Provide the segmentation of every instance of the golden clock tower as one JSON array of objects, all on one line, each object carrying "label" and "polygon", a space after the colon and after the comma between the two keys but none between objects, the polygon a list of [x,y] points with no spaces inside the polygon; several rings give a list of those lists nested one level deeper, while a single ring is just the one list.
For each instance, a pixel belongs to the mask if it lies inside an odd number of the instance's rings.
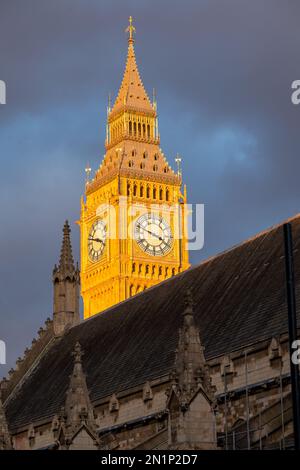
[{"label": "golden clock tower", "polygon": [[81,237],[81,282],[84,307],[84,317],[87,318],[146,289],[188,268],[186,209],[186,189],[181,193],[182,180],[180,170],[176,174],[169,165],[160,147],[156,105],[155,99],[151,102],[144,88],[136,63],[133,38],[135,30],[130,16],[128,29],[128,50],[125,71],[118,95],[112,108],[108,105],[105,148],[106,153],[102,162],[93,179],[86,182],[86,199],[82,198],[80,223]]}]

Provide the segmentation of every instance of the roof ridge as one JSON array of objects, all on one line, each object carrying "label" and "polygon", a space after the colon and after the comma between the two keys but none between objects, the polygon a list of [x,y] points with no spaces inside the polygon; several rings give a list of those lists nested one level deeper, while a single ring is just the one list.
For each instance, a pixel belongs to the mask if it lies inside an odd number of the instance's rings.
[{"label": "roof ridge", "polygon": [[[41,350],[37,352],[37,355],[33,357],[31,362],[29,362],[27,369],[21,370],[21,374],[18,380],[13,384],[11,389],[9,389],[4,401],[5,407],[9,403],[18,392],[18,391],[23,385],[27,378],[31,375],[32,371],[36,368],[41,360],[47,352],[52,346],[55,343],[56,339],[52,333],[47,339]],[[33,343],[36,345],[39,340]],[[18,373],[18,370],[14,371]],[[9,380],[8,383],[9,386]]]},{"label": "roof ridge", "polygon": [[289,223],[293,221],[293,220],[300,219],[300,213],[297,213],[297,214],[286,219],[278,223],[272,225],[268,228],[262,230],[254,235],[247,238],[241,242],[235,244],[229,248],[222,251],[216,254],[211,256],[194,266],[192,266],[192,269],[213,260],[214,259],[228,253],[257,239],[277,229],[282,226],[286,223]]}]

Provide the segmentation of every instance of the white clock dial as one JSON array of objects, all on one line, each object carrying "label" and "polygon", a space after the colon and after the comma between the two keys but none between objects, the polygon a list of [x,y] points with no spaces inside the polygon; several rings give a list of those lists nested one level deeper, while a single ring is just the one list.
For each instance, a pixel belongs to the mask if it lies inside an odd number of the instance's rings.
[{"label": "white clock dial", "polygon": [[164,256],[171,250],[173,242],[173,238],[171,229],[168,223],[160,216],[151,213],[147,213],[138,218],[135,224],[135,239],[141,249],[148,254],[154,256]]},{"label": "white clock dial", "polygon": [[88,242],[88,252],[90,260],[94,262],[98,261],[103,254],[106,242],[106,227],[105,223],[101,220],[97,220],[92,226],[89,233]]}]

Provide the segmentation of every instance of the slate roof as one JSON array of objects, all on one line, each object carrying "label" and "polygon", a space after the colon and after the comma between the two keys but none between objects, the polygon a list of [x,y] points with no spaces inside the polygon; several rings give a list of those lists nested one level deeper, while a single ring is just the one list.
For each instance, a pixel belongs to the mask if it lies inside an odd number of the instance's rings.
[{"label": "slate roof", "polygon": [[[55,342],[23,384],[19,391],[8,403],[6,409],[7,417],[12,429],[51,416],[59,412],[64,402],[73,363],[71,356],[76,341],[80,342],[84,351],[83,364],[92,401],[108,396],[168,374],[173,368],[178,337],[178,329],[181,325],[183,306],[183,294],[187,287],[191,287],[195,303],[195,315],[200,331],[206,358],[210,359],[287,331],[287,315],[285,299],[285,273],[282,226],[277,226],[160,284],[81,323]],[[294,243],[296,284],[298,297],[300,288],[300,214],[292,219]]]}]

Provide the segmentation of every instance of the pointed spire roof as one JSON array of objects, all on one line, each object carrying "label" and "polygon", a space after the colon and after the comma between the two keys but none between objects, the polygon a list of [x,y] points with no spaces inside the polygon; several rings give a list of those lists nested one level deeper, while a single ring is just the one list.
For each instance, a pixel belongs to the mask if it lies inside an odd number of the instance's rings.
[{"label": "pointed spire roof", "polygon": [[176,386],[175,386],[177,394],[180,398],[181,403],[184,405],[189,401],[200,386],[205,392],[209,398],[213,397],[209,372],[207,364],[204,355],[204,351],[201,342],[199,330],[195,323],[194,316],[194,304],[191,290],[189,288],[184,295],[183,325],[179,332],[179,339],[175,364],[175,371],[174,375]]},{"label": "pointed spire roof", "polygon": [[72,374],[70,377],[69,387],[66,394],[66,400],[64,409],[66,436],[70,437],[84,424],[91,432],[95,432],[96,426],[93,408],[90,400],[84,372],[82,366],[82,360],[83,352],[80,343],[77,341],[72,355],[74,358],[74,365]]},{"label": "pointed spire roof", "polygon": [[2,402],[1,395],[0,397],[0,450],[10,449],[11,447],[11,438],[9,432],[4,409]]},{"label": "pointed spire roof", "polygon": [[[71,242],[70,236],[71,230],[67,219],[63,228],[63,238],[61,251],[59,263],[58,270],[60,274],[65,275],[69,273],[73,273],[75,270],[74,260],[73,258]],[[58,269],[55,267],[55,271]]]},{"label": "pointed spire roof", "polygon": [[135,28],[132,23],[132,16],[129,19],[129,25],[125,32],[129,32],[128,43],[128,50],[126,64],[122,82],[116,99],[110,114],[112,115],[120,110],[125,106],[129,108],[142,110],[145,112],[149,112],[153,115],[155,111],[147,94],[138,70],[138,67],[136,62],[134,46],[134,38]]}]

